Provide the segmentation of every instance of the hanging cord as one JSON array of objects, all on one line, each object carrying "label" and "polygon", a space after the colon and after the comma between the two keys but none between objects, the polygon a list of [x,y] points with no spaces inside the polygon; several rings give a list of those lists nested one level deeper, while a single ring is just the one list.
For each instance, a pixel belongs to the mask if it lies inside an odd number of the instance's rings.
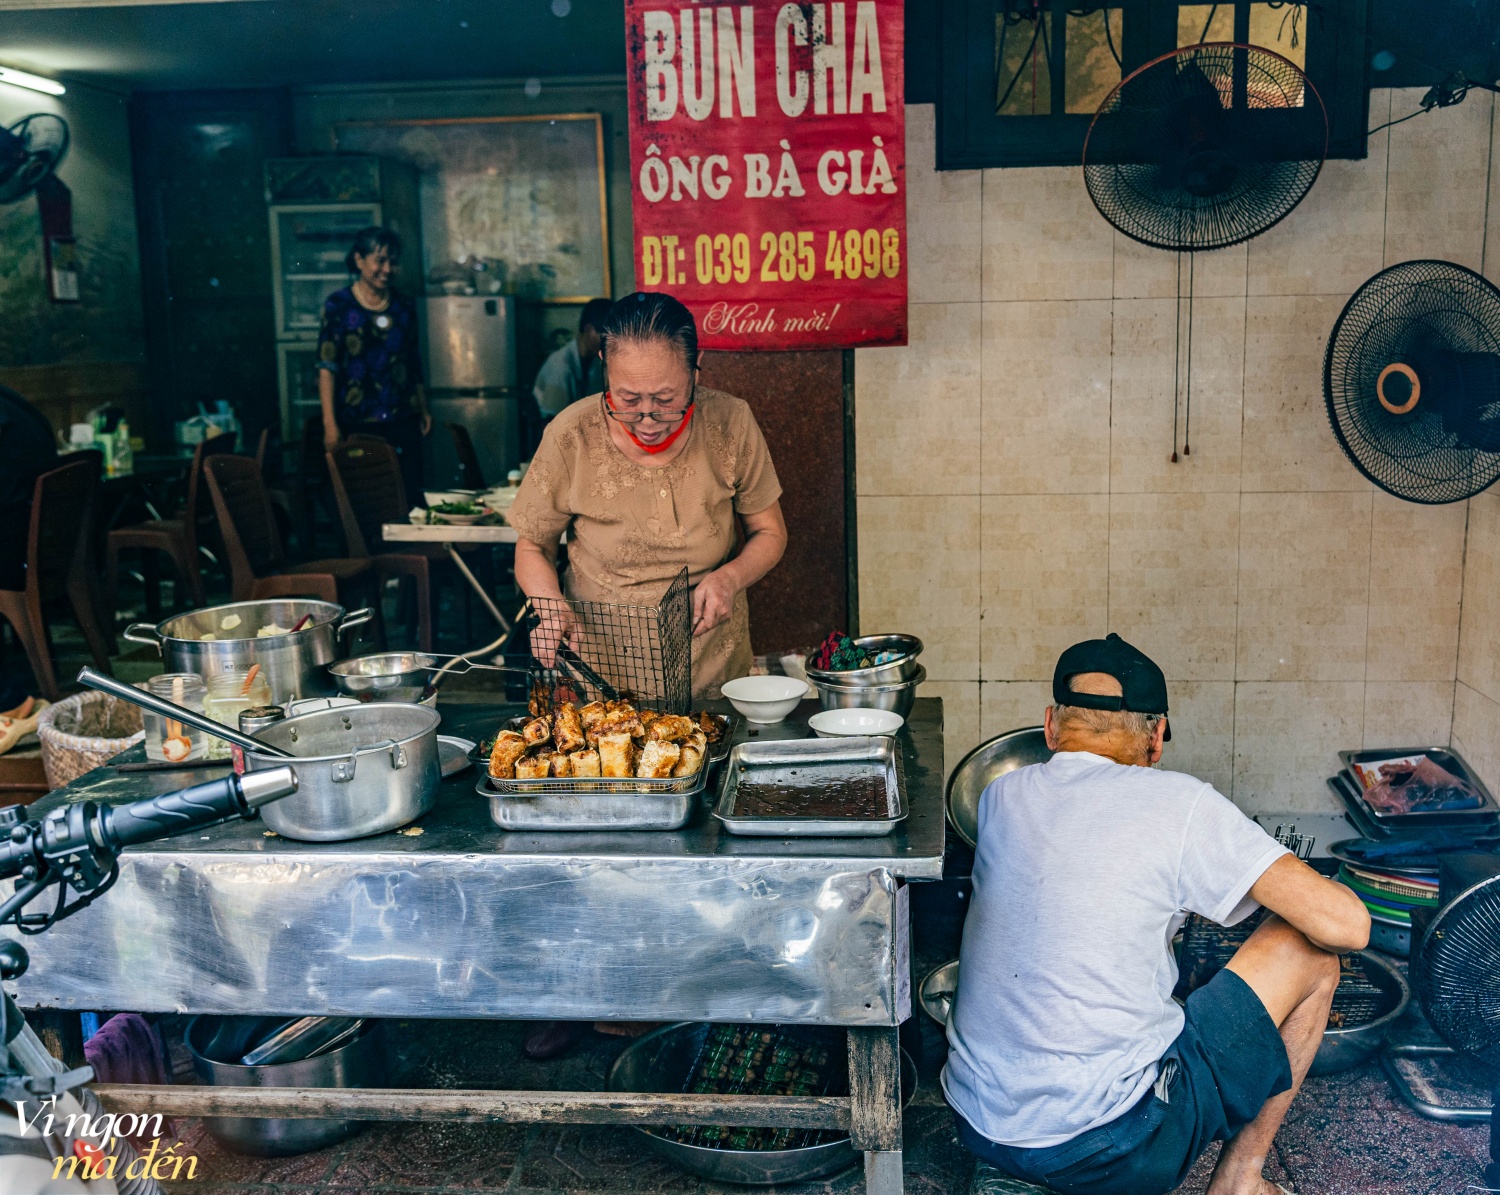
[{"label": "hanging cord", "polygon": [[1187,349],[1185,369],[1185,411],[1183,445],[1183,456],[1190,455],[1191,388],[1192,380],[1193,303],[1195,290],[1194,277],[1195,253],[1189,250],[1189,280],[1187,318]]},{"label": "hanging cord", "polygon": [[1181,344],[1181,314],[1182,294],[1181,277],[1182,251],[1177,252],[1177,302],[1175,310],[1174,367],[1174,400],[1171,463],[1178,463],[1177,442],[1178,420],[1178,409],[1180,390]]}]

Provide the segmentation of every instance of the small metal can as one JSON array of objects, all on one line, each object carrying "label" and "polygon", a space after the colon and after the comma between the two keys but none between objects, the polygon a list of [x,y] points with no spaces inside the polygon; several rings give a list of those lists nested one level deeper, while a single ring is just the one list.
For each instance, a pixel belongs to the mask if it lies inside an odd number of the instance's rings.
[{"label": "small metal can", "polygon": [[260,706],[246,709],[239,714],[239,728],[242,734],[254,736],[259,730],[286,718],[285,709],[279,706]]}]

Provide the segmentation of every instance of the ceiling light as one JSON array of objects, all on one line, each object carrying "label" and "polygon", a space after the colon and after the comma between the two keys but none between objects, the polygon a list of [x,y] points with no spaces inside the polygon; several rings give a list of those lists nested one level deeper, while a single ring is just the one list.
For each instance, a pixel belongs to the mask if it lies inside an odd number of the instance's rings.
[{"label": "ceiling light", "polygon": [[0,67],[0,83],[5,83],[56,96],[65,95],[66,88],[56,81],[11,68]]}]

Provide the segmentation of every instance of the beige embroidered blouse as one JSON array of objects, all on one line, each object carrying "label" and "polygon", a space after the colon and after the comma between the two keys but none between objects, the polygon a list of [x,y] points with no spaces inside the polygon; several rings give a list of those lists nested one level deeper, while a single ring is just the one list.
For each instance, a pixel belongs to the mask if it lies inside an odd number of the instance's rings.
[{"label": "beige embroidered blouse", "polygon": [[[736,514],[754,515],[771,507],[782,493],[764,438],[747,403],[735,397],[699,386],[684,449],[662,468],[633,464],[612,443],[599,395],[569,405],[548,426],[506,519],[522,537],[546,548],[555,545],[566,530],[569,566],[563,579],[564,594],[575,600],[654,605],[684,567],[693,586],[733,555]],[[748,673],[751,663],[746,596],[739,593],[727,622],[692,641],[692,684],[695,697],[716,696],[723,681]]]}]

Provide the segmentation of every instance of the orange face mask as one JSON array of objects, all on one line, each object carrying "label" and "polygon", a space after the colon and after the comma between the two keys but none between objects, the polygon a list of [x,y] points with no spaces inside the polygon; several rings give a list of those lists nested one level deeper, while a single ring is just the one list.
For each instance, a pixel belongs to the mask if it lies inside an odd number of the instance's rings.
[{"label": "orange face mask", "polygon": [[[695,410],[695,398],[691,397],[680,424],[674,431],[659,443],[649,444],[641,441],[635,434],[630,424],[620,423],[632,442],[644,452],[653,455],[663,452],[672,446],[687,430]],[[603,397],[606,407],[611,412],[615,412],[610,392],[606,390]]]}]

